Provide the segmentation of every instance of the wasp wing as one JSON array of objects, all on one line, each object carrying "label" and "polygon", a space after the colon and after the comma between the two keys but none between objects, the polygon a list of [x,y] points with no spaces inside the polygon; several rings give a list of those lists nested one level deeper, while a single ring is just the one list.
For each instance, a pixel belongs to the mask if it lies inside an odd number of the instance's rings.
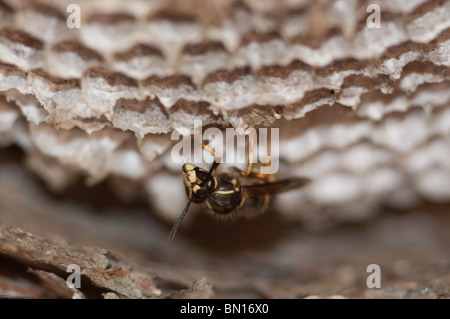
[{"label": "wasp wing", "polygon": [[249,185],[245,185],[241,186],[241,191],[247,195],[252,196],[257,196],[265,194],[275,194],[285,192],[301,187],[311,181],[307,178],[303,178],[297,177],[299,178],[292,178],[278,181],[259,184]]}]

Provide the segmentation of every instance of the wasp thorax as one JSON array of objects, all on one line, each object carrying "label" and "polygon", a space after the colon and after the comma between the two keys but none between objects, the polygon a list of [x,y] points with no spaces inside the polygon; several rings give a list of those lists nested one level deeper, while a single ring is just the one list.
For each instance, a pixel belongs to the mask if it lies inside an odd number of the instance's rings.
[{"label": "wasp thorax", "polygon": [[205,201],[213,192],[217,184],[215,177],[211,176],[207,171],[199,167],[193,165],[189,163],[185,163],[183,167],[184,180],[186,193],[189,199],[196,203],[201,203]]}]

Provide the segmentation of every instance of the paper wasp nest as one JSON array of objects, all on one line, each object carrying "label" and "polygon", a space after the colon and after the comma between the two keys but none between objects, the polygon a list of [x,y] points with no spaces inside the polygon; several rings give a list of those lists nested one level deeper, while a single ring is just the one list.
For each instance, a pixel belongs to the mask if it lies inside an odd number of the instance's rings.
[{"label": "paper wasp nest", "polygon": [[450,1],[428,0],[376,1],[380,9],[380,28],[369,27],[371,1],[246,0],[100,1],[76,1],[80,8],[81,28],[69,28],[67,23],[69,0],[52,1],[0,0],[0,145],[15,145],[24,151],[26,166],[44,181],[53,192],[62,192],[81,179],[89,187],[104,181],[113,184],[116,196],[127,199],[147,198],[155,214],[169,221],[175,221],[186,201],[179,165],[172,163],[170,150],[174,143],[170,137],[173,129],[186,136],[192,133],[194,119],[212,127],[244,129],[262,127],[280,128],[279,150],[282,176],[307,176],[313,181],[300,191],[279,195],[273,209],[287,220],[318,223],[366,219],[384,205],[397,208],[412,208],[424,200],[439,203],[450,202]]}]

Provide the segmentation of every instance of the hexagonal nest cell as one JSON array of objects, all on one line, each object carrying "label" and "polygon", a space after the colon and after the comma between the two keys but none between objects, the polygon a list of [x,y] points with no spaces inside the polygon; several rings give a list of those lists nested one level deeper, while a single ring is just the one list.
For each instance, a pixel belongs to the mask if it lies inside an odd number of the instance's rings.
[{"label": "hexagonal nest cell", "polygon": [[[0,0],[0,229],[0,296],[35,298],[223,298],[445,298],[450,296],[450,215],[450,2],[442,0],[320,0],[160,0],[148,1]],[[181,165],[173,160],[174,134],[189,139],[195,132],[195,122],[209,128],[232,129],[246,136],[254,129],[279,129],[275,155],[279,161],[278,180],[305,176],[311,181],[302,188],[275,195],[267,212],[251,219],[216,220],[203,205],[193,204],[174,241],[168,242],[170,230],[187,203]],[[382,271],[381,289],[367,287],[367,266],[377,263]],[[66,286],[68,265],[79,265],[82,278],[81,288]]]}]

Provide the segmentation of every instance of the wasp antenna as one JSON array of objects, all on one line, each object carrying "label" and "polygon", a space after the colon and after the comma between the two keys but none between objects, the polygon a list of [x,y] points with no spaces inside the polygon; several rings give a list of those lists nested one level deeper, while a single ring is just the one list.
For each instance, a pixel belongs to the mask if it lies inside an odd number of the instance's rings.
[{"label": "wasp antenna", "polygon": [[182,213],[177,221],[173,227],[170,233],[169,237],[169,241],[172,241],[179,227],[187,212],[192,202],[192,200],[189,200]]}]

